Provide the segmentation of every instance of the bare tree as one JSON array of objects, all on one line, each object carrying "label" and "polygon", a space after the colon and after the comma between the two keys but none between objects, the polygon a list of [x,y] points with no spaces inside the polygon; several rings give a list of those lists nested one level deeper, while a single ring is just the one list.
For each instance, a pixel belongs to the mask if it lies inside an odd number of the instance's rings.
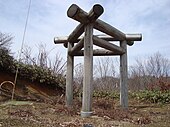
[{"label": "bare tree", "polygon": [[[153,85],[157,84],[158,80],[163,79],[164,79],[169,76],[170,72],[170,60],[161,55],[159,52],[156,53],[148,57],[146,60],[136,59],[136,64],[130,67],[129,85],[131,90],[138,90],[145,89],[149,87],[153,87]],[[163,77],[165,78],[162,78]]]},{"label": "bare tree", "polygon": [[38,47],[39,51],[37,59],[37,63],[40,67],[45,68],[49,67],[48,66],[47,63],[48,65],[48,56],[49,54],[47,50],[46,49],[46,45],[45,45],[41,43],[38,45]]},{"label": "bare tree", "polygon": [[33,57],[31,48],[28,46],[24,46],[24,50],[23,48],[22,53],[21,62],[24,62],[22,63],[27,64],[39,66],[45,69],[47,69],[51,70],[52,73],[56,74],[60,74],[64,75],[65,71],[65,66],[66,62],[64,62],[63,58],[58,54],[55,55],[54,58],[52,58],[50,57],[50,53],[52,50],[47,51],[46,46],[42,43],[38,45],[38,55]]},{"label": "bare tree", "polygon": [[149,57],[147,62],[146,69],[148,75],[155,76],[156,78],[168,76],[166,75],[170,73],[170,63],[169,59],[168,59],[164,57],[158,52],[154,54],[152,54],[154,55]]},{"label": "bare tree", "polygon": [[53,72],[57,74],[61,74],[64,75],[66,70],[65,69],[66,62],[62,62],[64,61],[62,57],[61,58],[59,54],[56,54],[53,60],[52,61],[49,57],[48,60],[48,66]]},{"label": "bare tree", "polygon": [[117,81],[115,77],[116,75],[115,62],[112,58],[108,57],[102,57],[104,58],[99,58],[96,62],[95,67],[94,65],[96,76],[94,83],[95,89],[106,90],[113,90],[115,87],[117,83]]},{"label": "bare tree", "polygon": [[106,78],[108,76],[115,76],[116,75],[115,66],[113,59],[112,59],[109,57],[104,57],[97,59],[98,60],[94,63],[96,63],[94,67],[95,67],[95,70],[97,74],[95,74],[100,76],[98,77]]},{"label": "bare tree", "polygon": [[78,87],[82,87],[83,83],[83,72],[84,74],[83,69],[83,65],[84,64],[81,63],[77,64],[74,68],[74,73],[75,71],[74,75],[75,79],[74,77],[75,80],[74,81]]},{"label": "bare tree", "polygon": [[11,46],[13,37],[10,36],[12,35],[1,33],[0,31],[0,70],[4,68],[8,68],[9,69],[13,63],[13,57],[11,56],[10,47]]},{"label": "bare tree", "polygon": [[25,45],[22,51],[21,61],[25,64],[34,65],[36,65],[36,58],[32,56],[32,48],[26,45]]},{"label": "bare tree", "polygon": [[0,48],[4,48],[9,49],[10,45],[11,47],[13,37],[11,35],[2,33],[0,31]]},{"label": "bare tree", "polygon": [[128,79],[129,84],[129,86],[128,84],[130,90],[140,90],[145,89],[146,85],[148,82],[148,78],[149,78],[146,74],[146,67],[145,69],[146,64],[145,61],[141,61],[141,59],[139,58],[136,59],[136,64],[132,66],[130,66],[129,71],[129,81]]}]

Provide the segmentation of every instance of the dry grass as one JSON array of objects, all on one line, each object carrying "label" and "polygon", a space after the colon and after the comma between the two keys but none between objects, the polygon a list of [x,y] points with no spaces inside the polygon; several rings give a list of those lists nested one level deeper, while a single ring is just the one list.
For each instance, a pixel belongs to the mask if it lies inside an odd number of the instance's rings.
[{"label": "dry grass", "polygon": [[[170,104],[162,105],[157,104],[153,104],[141,103],[135,100],[131,99],[129,103],[129,109],[126,111],[121,109],[119,105],[117,100],[110,99],[108,100],[97,98],[93,99],[93,110],[94,112],[92,117],[88,118],[81,118],[79,113],[81,109],[81,102],[76,99],[74,101],[74,106],[69,108],[65,106],[63,99],[57,102],[58,98],[56,98],[55,101],[46,101],[41,103],[39,102],[19,102],[5,103],[1,103],[0,110],[0,126],[7,127],[11,126],[18,127],[24,126],[25,127],[81,127],[86,125],[98,127],[136,127],[140,126],[153,127],[159,126],[162,127],[166,127],[170,126]],[[11,104],[12,107],[10,111]]]}]

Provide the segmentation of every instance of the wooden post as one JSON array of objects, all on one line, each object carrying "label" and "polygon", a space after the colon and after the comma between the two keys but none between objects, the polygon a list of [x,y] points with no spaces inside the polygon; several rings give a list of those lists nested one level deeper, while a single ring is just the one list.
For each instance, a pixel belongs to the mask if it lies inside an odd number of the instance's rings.
[{"label": "wooden post", "polygon": [[121,41],[120,43],[120,47],[124,49],[125,53],[121,55],[120,56],[120,105],[123,106],[121,107],[125,109],[128,108],[128,94],[127,79],[128,78],[127,75],[128,75],[127,72],[127,42],[125,41]]},{"label": "wooden post", "polygon": [[83,96],[82,107],[81,116],[83,117],[87,117],[91,116],[92,112],[92,100],[93,88],[92,84],[93,76],[93,37],[92,39],[93,35],[93,23],[89,23],[91,24],[88,24],[85,28],[84,46],[84,71],[83,88]]},{"label": "wooden post", "polygon": [[66,82],[66,106],[68,106],[72,105],[73,99],[73,75],[74,61],[74,56],[69,55],[69,50],[70,52],[73,46],[73,44],[69,42],[68,41],[68,46],[67,61],[67,67]]}]

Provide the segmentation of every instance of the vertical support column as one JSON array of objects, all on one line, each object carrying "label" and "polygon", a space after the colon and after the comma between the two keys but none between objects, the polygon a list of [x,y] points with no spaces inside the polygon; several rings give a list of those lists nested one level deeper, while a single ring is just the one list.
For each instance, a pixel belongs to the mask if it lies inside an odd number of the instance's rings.
[{"label": "vertical support column", "polygon": [[121,107],[125,109],[128,108],[128,93],[127,78],[128,80],[127,74],[128,76],[127,70],[127,66],[128,68],[127,63],[127,42],[125,41],[121,41],[120,43],[120,47],[122,47],[125,51],[125,53],[121,55],[120,56],[120,105],[123,106]]},{"label": "vertical support column", "polygon": [[92,40],[93,34],[93,23],[91,23],[86,26],[85,27],[84,47],[84,71],[83,88],[83,96],[82,107],[81,116],[83,117],[87,117],[91,116],[92,112],[92,100],[93,88],[92,84],[93,78],[93,38]]},{"label": "vertical support column", "polygon": [[74,62],[74,56],[70,56],[68,52],[71,51],[71,50],[73,46],[73,44],[69,42],[68,43],[67,61],[67,66],[66,81],[66,105],[68,106],[72,105],[73,99],[73,76]]}]

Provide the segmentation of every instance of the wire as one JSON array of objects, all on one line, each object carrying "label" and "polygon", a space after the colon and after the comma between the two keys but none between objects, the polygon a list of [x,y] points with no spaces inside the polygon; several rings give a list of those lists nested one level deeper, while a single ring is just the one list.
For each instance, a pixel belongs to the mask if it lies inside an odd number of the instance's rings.
[{"label": "wire", "polygon": [[[20,64],[21,61],[21,57],[24,44],[25,40],[26,30],[27,32],[27,27],[29,16],[31,5],[31,0],[29,0],[29,2],[27,14],[25,25],[23,35],[22,41],[21,48],[19,52],[19,55],[18,60]],[[16,73],[15,72],[14,86],[12,92],[12,96],[11,100],[13,100],[15,91],[16,84],[19,70],[19,66],[17,66]]]}]

